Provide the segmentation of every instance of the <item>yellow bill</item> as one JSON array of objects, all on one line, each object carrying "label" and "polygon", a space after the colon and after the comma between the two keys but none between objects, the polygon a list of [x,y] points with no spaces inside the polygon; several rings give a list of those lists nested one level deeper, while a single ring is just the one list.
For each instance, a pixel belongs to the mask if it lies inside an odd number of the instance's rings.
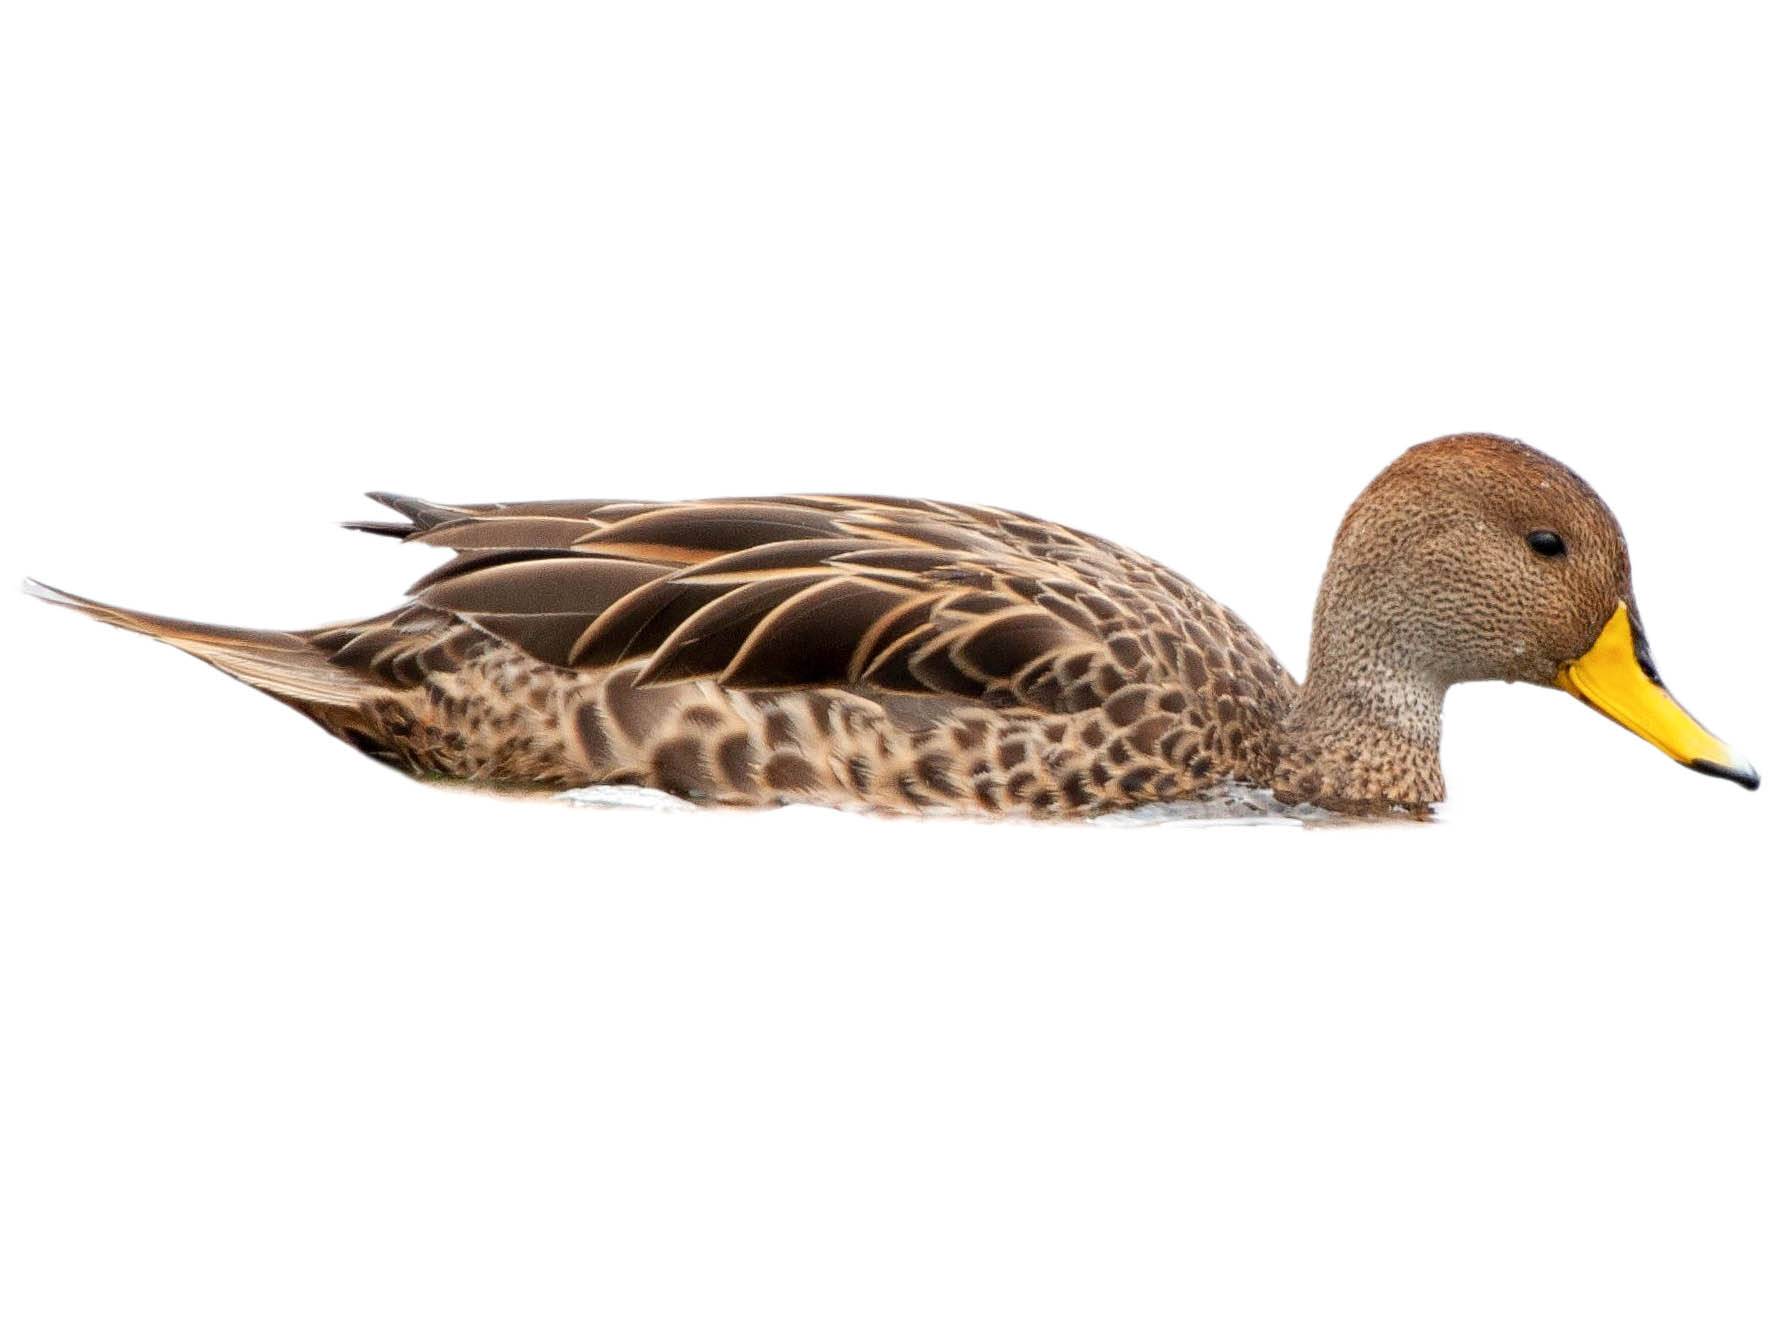
[{"label": "yellow bill", "polygon": [[1644,666],[1635,639],[1626,603],[1620,602],[1589,652],[1560,668],[1555,683],[1689,768],[1739,783],[1750,790],[1759,787],[1759,776],[1750,764],[1690,716]]}]

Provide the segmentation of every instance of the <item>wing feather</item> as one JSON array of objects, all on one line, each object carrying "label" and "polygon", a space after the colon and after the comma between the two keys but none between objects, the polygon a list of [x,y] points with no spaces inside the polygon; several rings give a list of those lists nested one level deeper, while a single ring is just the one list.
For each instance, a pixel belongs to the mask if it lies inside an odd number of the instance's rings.
[{"label": "wing feather", "polygon": [[764,504],[703,504],[667,506],[589,531],[576,545],[609,551],[618,546],[666,551],[669,557],[689,562],[771,543],[840,536],[831,520],[812,509]]},{"label": "wing feather", "polygon": [[471,614],[495,614],[594,613],[602,611],[624,595],[668,572],[664,566],[604,557],[526,552],[521,558],[453,575],[415,594],[424,605]]},{"label": "wing feather", "polygon": [[523,516],[455,518],[410,537],[430,544],[462,550],[541,549],[564,549],[570,547],[591,530],[589,519]]},{"label": "wing feather", "polygon": [[721,677],[723,684],[744,689],[767,689],[846,683],[865,631],[899,608],[912,594],[906,589],[844,576],[811,586],[775,609],[753,629]]},{"label": "wing feather", "polygon": [[[1124,649],[1132,679],[1140,649],[1157,647],[1143,627],[1178,603],[1181,580],[1127,551],[1050,523],[998,510],[874,496],[804,495],[664,504],[620,499],[445,506],[399,496],[380,496],[411,521],[406,537],[457,552],[412,588],[419,608],[451,614],[556,666],[594,668],[639,664],[632,684],[642,688],[700,679],[752,690],[860,685],[870,692],[998,702],[1048,712],[1098,703],[1121,674],[1108,643]],[[378,639],[357,637],[344,655],[389,664],[393,655]]]},{"label": "wing feather", "polygon": [[597,614],[577,643],[570,649],[565,665],[580,667],[615,666],[655,654],[679,627],[704,607],[732,590],[709,585],[681,585],[663,577],[632,592],[612,606]]},{"label": "wing feather", "polygon": [[675,629],[647,664],[635,684],[643,685],[719,677],[734,659],[743,644],[760,622],[783,602],[810,588],[812,580],[805,578],[785,578],[743,585],[709,601]]}]

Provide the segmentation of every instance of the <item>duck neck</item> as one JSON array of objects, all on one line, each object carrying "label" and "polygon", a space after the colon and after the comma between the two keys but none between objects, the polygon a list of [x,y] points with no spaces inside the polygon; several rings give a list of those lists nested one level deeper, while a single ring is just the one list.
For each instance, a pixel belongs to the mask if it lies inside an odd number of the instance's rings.
[{"label": "duck neck", "polygon": [[1422,811],[1445,797],[1440,758],[1441,711],[1448,682],[1438,675],[1371,656],[1339,656],[1315,643],[1312,672],[1282,724],[1273,788],[1279,800],[1312,802],[1334,810],[1360,812],[1402,807]]}]

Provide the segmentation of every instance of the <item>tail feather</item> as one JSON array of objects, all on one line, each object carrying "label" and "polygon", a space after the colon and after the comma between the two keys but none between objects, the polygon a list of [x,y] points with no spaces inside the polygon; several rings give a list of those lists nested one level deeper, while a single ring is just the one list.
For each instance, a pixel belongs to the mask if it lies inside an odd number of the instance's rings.
[{"label": "tail feather", "polygon": [[402,540],[407,540],[417,531],[417,524],[410,522],[369,521],[348,521],[341,524],[344,528],[370,534]]},{"label": "tail feather", "polygon": [[110,625],[142,633],[187,652],[246,683],[297,706],[349,706],[364,702],[371,687],[356,671],[331,663],[327,650],[292,633],[205,624],[157,616],[108,605],[28,579],[22,587],[27,594],[50,603],[67,606]]},{"label": "tail feather", "polygon": [[349,529],[403,540],[407,540],[440,524],[465,517],[463,510],[412,496],[373,490],[367,497],[404,516],[408,520],[402,523],[389,521],[352,521],[341,524]]}]

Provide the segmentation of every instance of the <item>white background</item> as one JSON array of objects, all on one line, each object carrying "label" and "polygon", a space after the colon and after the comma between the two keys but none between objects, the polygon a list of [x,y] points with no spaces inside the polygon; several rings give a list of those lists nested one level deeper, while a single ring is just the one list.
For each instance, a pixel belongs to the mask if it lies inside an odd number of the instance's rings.
[{"label": "white background", "polygon": [[151,643],[15,598],[0,603],[8,834],[0,938],[0,1333],[9,1339],[1775,1340],[1791,1334],[1784,560],[1788,258],[1786,39],[1767,6],[329,5],[62,4],[10,5],[0,37],[0,427],[6,496],[0,568],[152,611],[294,627],[385,610],[428,557],[325,524],[371,513],[368,487],[460,500],[857,489],[998,503],[1074,522],[1158,555],[1239,609],[1297,671],[1332,529],[1358,488],[1410,442],[1464,428],[1520,435],[1586,473],[1626,523],[1654,651],[1680,698],[1762,767],[1758,795],[1683,770],[1558,693],[1493,685],[1455,691],[1445,720],[1450,802],[1438,825],[1325,831],[902,823],[816,812],[679,816],[593,813],[421,787],[359,758],[279,706]]}]

